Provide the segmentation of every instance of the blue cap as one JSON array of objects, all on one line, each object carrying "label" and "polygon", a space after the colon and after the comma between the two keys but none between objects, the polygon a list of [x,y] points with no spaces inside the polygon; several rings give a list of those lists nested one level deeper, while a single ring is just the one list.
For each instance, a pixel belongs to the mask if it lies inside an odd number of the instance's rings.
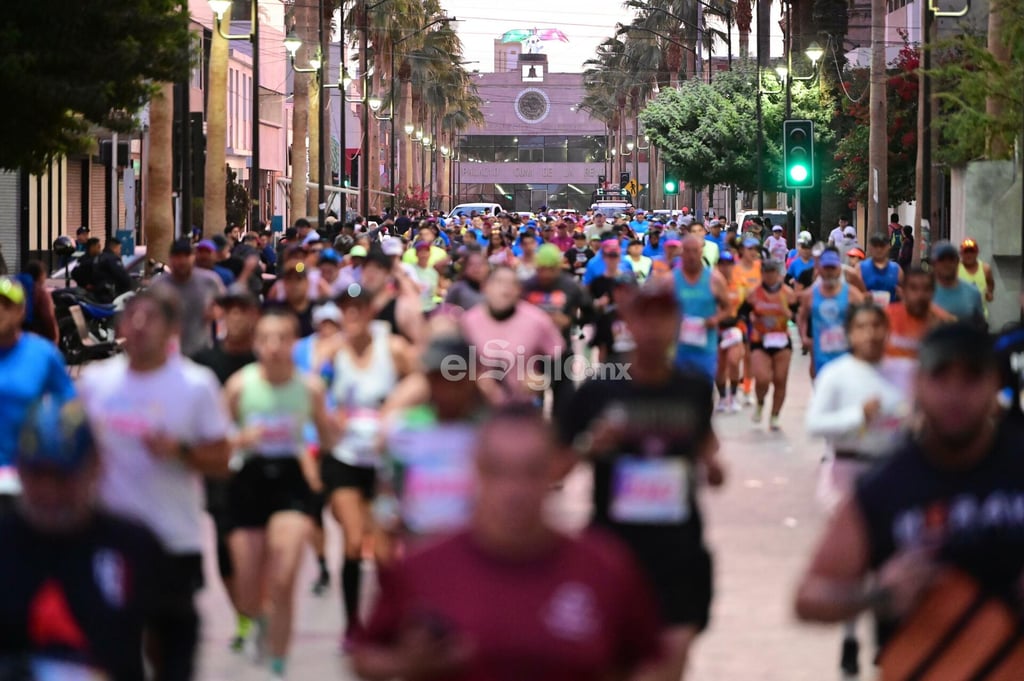
[{"label": "blue cap", "polygon": [[735,257],[731,251],[726,250],[721,252],[719,256],[719,262],[735,263]]},{"label": "blue cap", "polygon": [[341,264],[342,258],[340,254],[331,247],[320,252],[318,260],[318,263],[324,263]]},{"label": "blue cap", "polygon": [[830,250],[825,250],[818,259],[819,266],[824,267],[839,267],[842,265],[840,256],[837,252]]},{"label": "blue cap", "polygon": [[755,248],[760,246],[760,242],[756,238],[748,237],[742,243],[743,247],[748,248]]},{"label": "blue cap", "polygon": [[57,469],[67,474],[79,471],[95,450],[95,441],[82,404],[76,401],[60,404],[51,397],[45,397],[30,413],[21,431],[17,453],[18,466]]}]

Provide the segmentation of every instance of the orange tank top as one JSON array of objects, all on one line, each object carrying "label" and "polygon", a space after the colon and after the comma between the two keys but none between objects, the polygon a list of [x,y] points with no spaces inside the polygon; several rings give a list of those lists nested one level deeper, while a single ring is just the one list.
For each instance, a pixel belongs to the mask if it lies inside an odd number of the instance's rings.
[{"label": "orange tank top", "polygon": [[929,329],[929,318],[919,319],[909,315],[903,303],[891,303],[887,308],[890,327],[884,356],[903,358],[916,359],[921,341]]},{"label": "orange tank top", "polygon": [[787,301],[784,287],[773,293],[766,290],[763,286],[759,286],[747,297],[752,307],[751,320],[752,325],[751,334],[751,340],[755,342],[763,342],[764,338],[769,334],[787,333]]},{"label": "orange tank top", "polygon": [[734,269],[733,278],[737,280],[740,289],[741,301],[745,300],[752,293],[761,285],[761,260],[755,260],[752,266],[747,268],[742,261],[737,263]]}]

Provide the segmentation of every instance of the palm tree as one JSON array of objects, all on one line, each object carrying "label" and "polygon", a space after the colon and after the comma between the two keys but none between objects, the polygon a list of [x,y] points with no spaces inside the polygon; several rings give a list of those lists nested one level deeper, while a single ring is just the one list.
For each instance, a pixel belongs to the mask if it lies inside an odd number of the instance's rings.
[{"label": "palm tree", "polygon": [[740,60],[747,60],[749,57],[749,43],[753,14],[751,0],[736,0],[735,15],[736,25],[740,36],[739,51],[739,56]]},{"label": "palm tree", "polygon": [[174,84],[164,83],[149,104],[149,149],[147,161],[147,174],[145,212],[143,220],[148,252],[151,258],[162,258],[168,253],[174,234],[174,216],[172,203],[173,141]]},{"label": "palm tree", "polygon": [[223,233],[226,222],[226,157],[227,133],[228,42],[216,28],[212,33],[207,90],[207,144],[204,175],[203,220],[203,233],[207,237]]},{"label": "palm tree", "polygon": [[[305,214],[307,207],[307,189],[306,185],[309,170],[307,140],[309,129],[309,89],[311,74],[293,72],[293,97],[291,157],[292,175],[289,196],[292,222]],[[317,33],[313,19],[316,15],[314,9],[315,5],[293,2],[289,12],[289,20],[302,42],[295,59],[296,63],[304,67],[315,54],[316,38]]]}]

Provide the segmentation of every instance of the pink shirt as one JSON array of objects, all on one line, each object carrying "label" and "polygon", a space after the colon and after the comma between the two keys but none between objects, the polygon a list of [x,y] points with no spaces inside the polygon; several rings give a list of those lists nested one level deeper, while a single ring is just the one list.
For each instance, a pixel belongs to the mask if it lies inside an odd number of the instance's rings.
[{"label": "pink shirt", "polygon": [[574,246],[574,240],[572,236],[568,235],[562,237],[556,235],[550,239],[550,242],[558,247],[563,253]]},{"label": "pink shirt", "polygon": [[461,319],[463,336],[475,350],[478,362],[482,364],[485,371],[478,376],[498,379],[514,393],[521,396],[527,393],[525,383],[529,373],[551,369],[551,360],[543,361],[538,358],[548,358],[561,354],[564,348],[564,341],[561,333],[548,314],[530,303],[519,302],[513,315],[502,321],[494,320],[486,304],[477,305],[464,313]]}]

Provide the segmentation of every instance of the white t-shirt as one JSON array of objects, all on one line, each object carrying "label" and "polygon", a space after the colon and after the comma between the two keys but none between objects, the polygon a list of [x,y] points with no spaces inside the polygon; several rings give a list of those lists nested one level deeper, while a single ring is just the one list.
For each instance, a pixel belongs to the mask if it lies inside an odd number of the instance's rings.
[{"label": "white t-shirt", "polygon": [[167,550],[174,554],[194,554],[202,551],[201,520],[204,506],[201,475],[180,462],[157,459],[143,444],[144,435],[161,431],[187,445],[212,442],[228,437],[230,423],[215,374],[181,356],[172,357],[162,368],[146,374],[129,370],[127,357],[119,356],[90,366],[84,371],[79,384],[80,393],[95,430],[102,459],[101,500],[108,509],[143,523],[159,537]]},{"label": "white t-shirt", "polygon": [[831,245],[838,246],[843,242],[844,238],[844,228],[837,226],[830,232],[828,241]]},{"label": "white t-shirt", "polygon": [[771,259],[781,263],[785,262],[788,251],[788,247],[785,238],[781,236],[774,235],[767,238],[765,242],[765,246],[770,254]]}]

